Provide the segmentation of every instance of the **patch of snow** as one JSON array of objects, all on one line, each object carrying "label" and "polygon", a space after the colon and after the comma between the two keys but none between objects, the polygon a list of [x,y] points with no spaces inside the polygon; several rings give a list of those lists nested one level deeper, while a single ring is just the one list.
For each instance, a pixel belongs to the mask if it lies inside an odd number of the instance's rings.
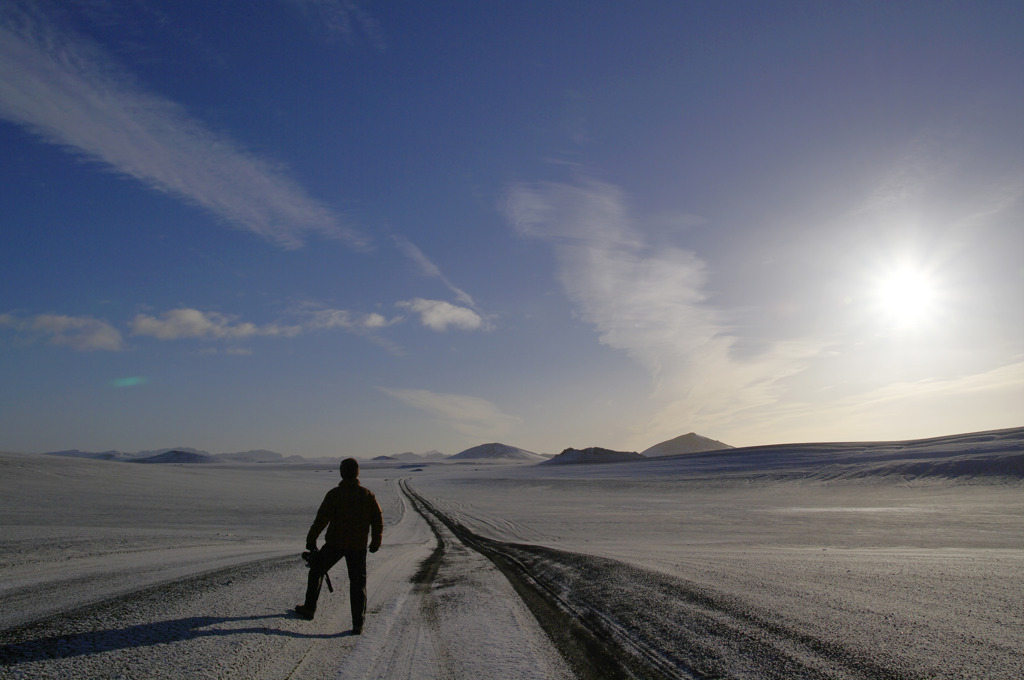
[{"label": "patch of snow", "polygon": [[[137,465],[78,457],[0,454],[0,678],[42,677],[427,678],[573,677],[521,597],[491,563],[440,522],[427,523],[399,488],[397,477],[403,474],[417,494],[474,535],[498,543],[566,608],[608,633],[608,643],[643,652],[680,675],[851,677],[862,676],[1021,677],[1024,642],[1020,621],[1024,539],[1024,428],[916,441],[801,444],[731,450],[603,465],[423,465],[414,475],[391,466],[363,467],[362,482],[377,494],[385,514],[384,547],[369,558],[369,612],[363,636],[350,636],[344,567],[333,571],[336,593],[324,593],[314,622],[301,621],[288,612],[303,597],[306,572],[297,556],[321,498],[338,480],[337,462],[295,464]],[[426,563],[437,567],[431,579],[422,580]]]}]

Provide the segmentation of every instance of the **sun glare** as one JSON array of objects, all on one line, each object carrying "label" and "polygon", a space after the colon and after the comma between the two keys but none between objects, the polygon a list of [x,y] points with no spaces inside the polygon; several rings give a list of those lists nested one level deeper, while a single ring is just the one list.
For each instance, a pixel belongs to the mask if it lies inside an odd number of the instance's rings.
[{"label": "sun glare", "polygon": [[901,327],[914,327],[931,318],[935,312],[936,294],[935,284],[926,272],[910,266],[904,266],[890,271],[879,277],[875,290],[876,301],[880,310],[889,322]]}]

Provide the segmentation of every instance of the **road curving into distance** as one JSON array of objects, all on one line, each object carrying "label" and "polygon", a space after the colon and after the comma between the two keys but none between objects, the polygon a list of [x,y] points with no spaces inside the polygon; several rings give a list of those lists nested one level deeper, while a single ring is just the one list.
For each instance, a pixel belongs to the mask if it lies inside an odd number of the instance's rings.
[{"label": "road curving into distance", "polygon": [[336,594],[324,594],[314,622],[300,620],[289,610],[302,596],[306,572],[296,554],[201,571],[79,607],[71,596],[56,614],[45,608],[33,622],[0,631],[0,678],[106,677],[266,679],[355,677],[368,679],[517,678],[544,680],[601,680],[625,678],[916,678],[915,672],[856,647],[802,633],[763,607],[698,586],[686,580],[619,561],[540,546],[501,542],[473,533],[415,490],[408,480],[390,481],[384,492],[402,507],[388,526],[384,548],[370,558],[369,611],[363,636],[351,635],[344,573],[336,573]]},{"label": "road curving into distance", "polygon": [[[336,593],[323,593],[314,621],[301,620],[291,610],[304,594],[307,572],[299,558],[301,536],[294,554],[204,570],[198,554],[191,573],[82,605],[72,596],[26,613],[29,622],[0,629],[0,680],[33,678],[126,678],[169,679],[215,677],[225,680],[257,680],[353,678],[368,680],[456,680],[469,677],[479,680],[571,680],[574,675],[508,582],[485,557],[461,544],[442,523],[419,506],[420,512],[407,511],[421,502],[405,496],[393,479],[381,493],[397,505],[386,528],[384,546],[369,558],[368,613],[362,636],[352,635],[344,567],[335,570]],[[209,564],[216,564],[221,555],[213,550]],[[61,588],[46,591],[60,596]]]},{"label": "road curving into distance", "polygon": [[506,576],[579,678],[593,679],[618,678],[708,678],[716,677],[908,679],[918,677],[911,669],[894,667],[888,659],[874,659],[866,652],[801,633],[773,620],[772,615],[737,599],[708,591],[684,580],[615,560],[539,546],[499,542],[474,533],[429,502],[403,480],[400,486],[418,512],[428,514],[444,525],[461,543],[487,557]]}]

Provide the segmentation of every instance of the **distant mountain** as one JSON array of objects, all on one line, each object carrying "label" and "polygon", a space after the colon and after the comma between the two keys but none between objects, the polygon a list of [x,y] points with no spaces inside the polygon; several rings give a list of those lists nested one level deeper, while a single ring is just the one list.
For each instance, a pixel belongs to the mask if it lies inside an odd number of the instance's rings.
[{"label": "distant mountain", "polygon": [[578,464],[595,464],[612,463],[642,460],[646,457],[636,452],[624,452],[605,449],[597,447],[590,447],[582,450],[570,448],[566,449],[556,456],[543,462],[544,465]]},{"label": "distant mountain", "polygon": [[451,456],[449,460],[486,460],[495,462],[500,461],[520,461],[539,462],[544,461],[545,457],[535,453],[515,447],[499,443],[490,443],[473,447]]},{"label": "distant mountain", "polygon": [[916,480],[929,480],[957,484],[1008,484],[1018,488],[1024,483],[1024,427],[912,440],[776,444],[736,448],[648,460],[652,470],[691,478],[748,484],[755,480],[759,483],[789,480],[820,481],[830,483],[842,480],[860,483],[883,483],[903,486]]},{"label": "distant mountain", "polygon": [[153,450],[144,450],[133,453],[123,453],[121,454],[125,460],[150,458],[154,456],[175,451],[190,453],[205,456],[213,456],[210,452],[189,447],[179,446],[176,447],[164,448]]},{"label": "distant mountain", "polygon": [[692,432],[655,445],[643,451],[642,455],[646,457],[658,457],[721,450],[735,448],[722,442],[705,437]]},{"label": "distant mountain", "polygon": [[[133,453],[117,451],[91,452],[74,449],[47,453],[43,455],[124,462],[191,464],[206,463],[245,464],[293,463],[298,464],[321,463],[337,463],[341,458],[307,458],[300,455],[286,455],[273,451],[260,449],[238,452],[213,454],[209,452],[188,447],[176,447],[151,450],[144,450]],[[378,456],[372,460],[381,462],[428,463],[446,460],[446,456],[438,451],[432,450],[422,454],[407,452],[389,456]]]},{"label": "distant mountain", "polygon": [[436,461],[446,460],[448,457],[436,450],[431,450],[422,454],[418,454],[413,452],[406,452],[384,456],[378,456],[373,460],[388,461],[399,461],[409,463],[414,463]]},{"label": "distant mountain", "polygon": [[117,451],[89,452],[74,450],[51,452],[45,455],[131,462],[164,463],[164,462],[185,463],[236,462],[247,463],[292,462],[306,462],[302,456],[290,456],[286,458],[282,454],[266,450],[252,450],[243,452],[216,454],[187,447],[177,447],[152,450],[145,450],[134,453],[129,453]]},{"label": "distant mountain", "polygon": [[50,452],[44,455],[49,455],[67,457],[83,458],[99,460],[123,460],[127,458],[126,454],[117,451],[95,452],[88,452],[77,450],[64,450],[66,451]]},{"label": "distant mountain", "polygon": [[209,455],[182,450],[173,450],[166,452],[143,458],[130,459],[129,462],[159,464],[187,464],[210,463],[217,462],[217,458]]},{"label": "distant mountain", "polygon": [[404,453],[394,454],[390,456],[392,459],[400,461],[411,462],[421,461],[423,458],[422,456],[413,452],[402,452]]},{"label": "distant mountain", "polygon": [[253,450],[244,452],[218,454],[214,457],[221,460],[255,463],[280,462],[285,459],[283,455],[272,451],[264,450]]}]

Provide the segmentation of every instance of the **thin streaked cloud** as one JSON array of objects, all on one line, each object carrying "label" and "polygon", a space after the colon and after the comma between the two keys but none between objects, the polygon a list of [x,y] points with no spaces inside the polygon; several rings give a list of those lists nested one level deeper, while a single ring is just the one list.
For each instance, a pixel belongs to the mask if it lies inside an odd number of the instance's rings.
[{"label": "thin streaked cloud", "polygon": [[475,303],[472,297],[467,293],[453,284],[442,272],[439,267],[424,254],[421,249],[404,237],[393,235],[393,241],[402,253],[417,265],[421,272],[428,277],[435,278],[442,282],[455,295],[457,300],[470,307],[475,307]]},{"label": "thin streaked cloud", "polygon": [[329,39],[340,39],[350,46],[364,39],[378,51],[387,48],[377,21],[357,3],[352,0],[287,0],[292,4],[300,8],[320,29],[324,31]]},{"label": "thin streaked cloud", "polygon": [[226,135],[215,133],[173,101],[147,90],[88,38],[58,28],[38,11],[23,11],[11,5],[0,11],[0,117],[19,125],[45,140],[95,161],[151,187],[201,207],[232,224],[288,248],[300,247],[309,234],[339,239],[358,249],[367,248],[370,241],[340,216],[314,198],[271,161],[260,158]]},{"label": "thin streaked cloud", "polygon": [[736,423],[734,439],[738,442],[862,440],[865,426],[891,432],[891,439],[912,439],[931,431],[935,422],[941,422],[947,432],[962,432],[1003,428],[1008,423],[1019,422],[1024,395],[1024,358],[1015,356],[1010,363],[987,370],[953,377],[894,382],[863,393],[823,402],[795,401],[752,413],[743,423]]},{"label": "thin streaked cloud", "polygon": [[679,429],[681,423],[708,429],[721,425],[743,410],[772,403],[780,397],[781,381],[803,370],[809,357],[817,355],[823,347],[808,341],[781,343],[748,360],[737,360],[732,350],[736,341],[720,312],[706,301],[707,265],[692,251],[669,246],[651,247],[630,214],[624,195],[617,187],[589,179],[576,185],[549,183],[514,186],[508,193],[505,208],[507,217],[522,235],[548,242],[557,254],[562,285],[583,319],[597,329],[601,343],[623,351],[646,368],[654,379],[653,399],[661,406],[645,431],[668,434]]},{"label": "thin streaked cloud", "polygon": [[472,440],[492,441],[508,433],[519,422],[517,418],[504,413],[493,403],[485,399],[473,396],[439,393],[421,389],[397,389],[380,387],[381,391],[416,409],[428,414],[440,422],[452,428]]}]

